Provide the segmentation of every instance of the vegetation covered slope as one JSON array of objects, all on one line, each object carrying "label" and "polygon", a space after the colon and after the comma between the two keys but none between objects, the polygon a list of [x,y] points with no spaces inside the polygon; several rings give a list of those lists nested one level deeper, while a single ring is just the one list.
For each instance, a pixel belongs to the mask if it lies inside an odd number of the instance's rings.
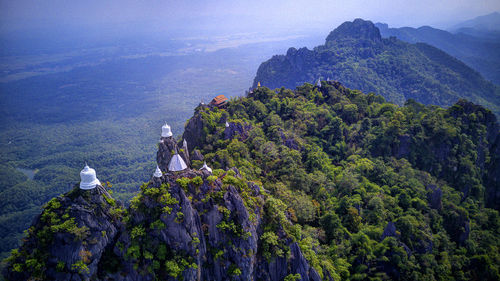
[{"label": "vegetation covered slope", "polygon": [[383,37],[395,36],[400,40],[410,43],[416,43],[420,42],[429,44],[440,49],[466,63],[468,66],[477,71],[485,78],[500,86],[500,38],[484,38],[474,34],[471,35],[462,33],[455,34],[442,30],[426,26],[415,28],[408,27],[396,28],[389,28],[387,24],[376,23],[376,25]]},{"label": "vegetation covered slope", "polygon": [[[138,278],[195,280],[201,276],[206,280],[310,280],[499,280],[500,234],[499,200],[500,148],[499,125],[491,111],[463,100],[448,109],[408,101],[403,108],[387,102],[380,96],[350,90],[335,82],[322,81],[321,89],[307,83],[295,91],[284,89],[275,92],[263,87],[255,90],[246,97],[231,100],[225,110],[201,105],[186,125],[184,136],[189,146],[180,150],[182,157],[191,152],[190,162],[194,169],[200,167],[204,160],[215,169],[213,174],[192,170],[162,176],[142,186],[141,192],[131,203],[128,211],[109,211],[111,218],[117,217],[119,232],[96,252],[91,242],[99,232],[93,229],[78,241],[67,244],[87,245],[82,254],[70,256],[69,262],[41,256],[38,248],[25,245],[9,259],[7,277],[23,279],[29,276],[47,278],[47,274],[63,274],[82,278],[134,280]],[[60,239],[60,232],[73,233],[86,224],[58,226],[62,221],[57,221],[42,234]],[[157,163],[167,163],[172,151],[179,149],[172,139],[161,139]],[[52,219],[50,212],[66,213],[58,204],[50,203],[41,218]],[[27,241],[38,241],[39,232],[32,228]]]},{"label": "vegetation covered slope", "polygon": [[487,81],[478,73],[460,61],[440,50],[423,43],[411,44],[392,38],[386,39],[382,38],[379,31],[371,22],[357,19],[352,22],[345,22],[329,34],[324,45],[317,46],[313,50],[289,48],[286,55],[274,56],[269,60],[261,64],[254,80],[254,87],[259,83],[270,88],[278,88],[283,86],[292,88],[305,82],[315,81],[319,78],[325,79],[329,77],[335,80],[341,81],[348,87],[379,94],[392,102],[403,105],[406,100],[412,99],[425,104],[433,104],[443,106],[450,106],[460,98],[464,98],[488,107],[496,114],[500,114],[500,89],[492,83]]},{"label": "vegetation covered slope", "polygon": [[321,90],[307,83],[294,91],[283,89],[275,92],[265,88],[257,89],[247,97],[231,101],[227,110],[211,110],[200,108],[186,128],[185,136],[200,136],[197,140],[191,140],[191,150],[198,147],[211,165],[217,168],[237,167],[242,174],[261,181],[264,188],[286,205],[289,219],[301,228],[299,243],[306,257],[318,272],[333,268],[337,279],[363,280],[370,279],[428,280],[439,279],[469,280],[498,279],[500,259],[499,206],[499,128],[494,115],[488,110],[462,100],[448,109],[422,105],[410,100],[403,108],[385,102],[382,97],[350,90],[336,83],[323,81]]},{"label": "vegetation covered slope", "polygon": [[[128,211],[115,201],[102,185],[90,190],[82,190],[76,186],[73,190],[50,201],[30,228],[21,248],[12,252],[5,275],[7,280],[213,280],[264,280],[275,281],[300,279],[320,281],[319,273],[309,265],[298,243],[300,227],[292,225],[286,218],[285,205],[265,192],[258,183],[246,180],[235,168],[228,170],[203,171],[188,169],[178,172],[167,172],[142,185],[140,194],[133,198]],[[171,159],[170,149],[178,150],[173,137],[163,138],[159,146],[158,163]],[[190,163],[187,151],[183,146],[181,155]],[[320,273],[328,276],[327,270]]]}]

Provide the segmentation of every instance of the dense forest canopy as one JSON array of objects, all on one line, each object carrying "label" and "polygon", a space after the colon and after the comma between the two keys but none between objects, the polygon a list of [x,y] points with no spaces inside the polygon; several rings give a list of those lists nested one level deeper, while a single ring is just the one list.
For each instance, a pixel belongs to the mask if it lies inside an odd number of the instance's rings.
[{"label": "dense forest canopy", "polygon": [[[202,151],[209,163],[217,168],[237,167],[246,177],[260,181],[265,189],[285,204],[288,218],[302,229],[297,238],[308,259],[317,270],[335,271],[339,279],[362,280],[387,278],[409,280],[448,279],[461,280],[498,279],[500,259],[498,248],[500,244],[498,211],[500,204],[498,175],[500,174],[499,129],[495,116],[487,109],[462,100],[448,109],[423,105],[409,99],[403,108],[387,102],[380,96],[348,89],[335,82],[321,81],[321,89],[308,83],[293,91],[283,88],[274,91],[264,87],[254,90],[248,97],[232,100],[227,110],[199,108],[190,123],[197,123],[200,115],[203,121],[203,134],[191,144]],[[231,124],[230,129],[224,128],[224,119]]]}]

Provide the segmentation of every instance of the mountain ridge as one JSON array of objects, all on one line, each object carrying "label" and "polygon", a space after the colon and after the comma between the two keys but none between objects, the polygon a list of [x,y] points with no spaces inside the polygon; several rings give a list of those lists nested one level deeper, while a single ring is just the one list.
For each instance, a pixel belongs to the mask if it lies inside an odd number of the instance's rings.
[{"label": "mountain ridge", "polygon": [[500,63],[500,52],[496,51],[500,48],[500,37],[486,38],[481,37],[480,34],[470,33],[451,33],[447,31],[438,29],[428,26],[424,26],[417,28],[406,27],[396,28],[389,28],[388,24],[378,23],[376,25],[379,29],[383,37],[387,38],[391,36],[394,36],[403,41],[414,44],[420,42],[426,43],[438,48],[461,60],[470,67],[481,73],[482,76],[500,86],[500,70],[498,66]]},{"label": "mountain ridge", "polygon": [[472,19],[464,21],[451,27],[450,30],[459,32],[462,29],[466,28],[470,28],[478,30],[494,31],[500,31],[500,12],[496,11],[489,14],[481,16],[476,17]]},{"label": "mountain ridge", "polygon": [[450,106],[460,98],[465,98],[487,106],[499,115],[500,110],[500,88],[483,79],[481,75],[453,57],[431,46],[424,44],[410,44],[394,38],[385,39],[380,37],[379,31],[372,22],[357,19],[353,22],[348,22],[341,25],[329,34],[324,45],[317,46],[312,50],[290,48],[285,55],[276,55],[260,65],[253,83],[253,87],[257,86],[258,82],[271,88],[278,88],[282,86],[292,88],[304,82],[315,82],[319,78],[325,79],[329,77],[335,80],[342,81],[347,87],[359,89],[365,92],[375,92],[400,105],[410,98],[426,104],[434,104],[442,106]]}]

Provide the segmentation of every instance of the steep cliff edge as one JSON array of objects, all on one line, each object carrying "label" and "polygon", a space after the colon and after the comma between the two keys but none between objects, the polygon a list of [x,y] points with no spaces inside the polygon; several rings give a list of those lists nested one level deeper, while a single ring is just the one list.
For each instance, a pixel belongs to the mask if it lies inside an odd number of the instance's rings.
[{"label": "steep cliff edge", "polygon": [[104,252],[112,247],[118,234],[122,231],[123,225],[121,218],[123,208],[120,203],[111,198],[102,185],[90,190],[83,190],[78,187],[67,193],[51,200],[45,207],[42,213],[35,219],[33,224],[28,230],[28,235],[23,241],[23,246],[10,257],[9,266],[5,272],[6,280],[33,280],[37,279],[52,280],[84,280],[97,275]]},{"label": "steep cliff edge", "polygon": [[50,201],[29,230],[29,234],[19,251],[10,256],[8,267],[4,273],[7,280],[29,280],[33,278],[47,280],[266,280],[279,281],[291,274],[300,274],[300,280],[320,280],[317,272],[308,263],[298,246],[293,226],[286,216],[285,206],[276,202],[256,183],[245,179],[236,168],[225,171],[220,169],[215,171],[187,169],[177,172],[172,172],[165,168],[176,150],[189,163],[188,147],[179,148],[173,137],[161,138],[157,155],[157,162],[163,171],[162,176],[153,178],[142,186],[140,193],[132,200],[128,210],[111,198],[103,187],[84,191],[76,187],[70,192]]}]

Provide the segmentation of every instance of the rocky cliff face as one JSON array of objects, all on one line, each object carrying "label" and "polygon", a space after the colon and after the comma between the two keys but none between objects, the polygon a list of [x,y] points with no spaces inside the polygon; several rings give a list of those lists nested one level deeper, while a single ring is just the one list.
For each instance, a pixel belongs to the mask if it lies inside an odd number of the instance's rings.
[{"label": "rocky cliff face", "polygon": [[[82,190],[77,187],[70,192],[49,202],[42,213],[35,221],[19,252],[11,256],[5,275],[8,280],[29,280],[33,279],[56,280],[259,280],[279,281],[291,274],[300,274],[300,280],[320,280],[318,273],[309,265],[296,241],[290,223],[282,206],[271,200],[260,186],[243,178],[237,169],[208,171],[188,169],[180,172],[168,172],[166,168],[173,152],[181,149],[173,137],[161,139],[157,155],[157,162],[164,174],[160,177],[155,177],[141,187],[141,192],[132,200],[128,211],[112,199],[103,187],[90,190]],[[181,155],[189,164],[189,156],[186,148]]]},{"label": "rocky cliff face", "polygon": [[41,215],[37,217],[28,231],[28,235],[19,251],[12,255],[5,276],[7,280],[87,280],[97,275],[105,251],[111,248],[117,236],[124,229],[120,216],[121,205],[110,197],[101,185],[91,190],[82,190],[77,187],[65,195],[55,198],[48,203]]}]

